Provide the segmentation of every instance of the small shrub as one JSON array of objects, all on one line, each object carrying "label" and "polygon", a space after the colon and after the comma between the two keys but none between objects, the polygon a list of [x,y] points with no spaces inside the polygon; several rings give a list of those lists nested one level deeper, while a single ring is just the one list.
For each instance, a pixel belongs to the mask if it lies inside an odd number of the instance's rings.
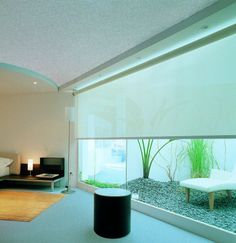
[{"label": "small shrub", "polygon": [[87,179],[89,180],[85,180],[85,184],[86,183],[93,186],[101,188],[118,188],[120,187],[119,184],[111,183],[106,183],[97,181],[92,179]]},{"label": "small shrub", "polygon": [[163,164],[158,164],[165,172],[170,182],[176,181],[175,180],[175,179],[177,171],[178,168],[185,158],[186,156],[185,150],[183,147],[179,147],[177,143],[175,143],[175,146],[173,150],[173,142],[170,147],[170,151],[169,152],[170,158],[168,159],[165,157],[160,153],[161,158],[167,163]]}]

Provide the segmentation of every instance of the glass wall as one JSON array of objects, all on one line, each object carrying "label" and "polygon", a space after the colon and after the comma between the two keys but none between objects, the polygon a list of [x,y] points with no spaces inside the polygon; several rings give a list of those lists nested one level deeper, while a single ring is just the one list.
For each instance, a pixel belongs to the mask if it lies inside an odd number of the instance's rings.
[{"label": "glass wall", "polygon": [[84,140],[79,142],[79,149],[80,171],[80,176],[81,180],[89,184],[100,187],[119,187],[126,182],[126,140]]},{"label": "glass wall", "polygon": [[[132,192],[133,199],[230,231],[236,233],[236,131],[235,127],[236,121],[235,99],[236,87],[236,73],[235,69],[236,57],[236,40],[235,27],[231,26],[199,41],[183,47],[174,51],[175,55],[170,56],[149,65],[144,68],[113,80],[105,80],[102,85],[81,91],[77,97],[77,136],[79,143],[79,159],[80,177],[83,182],[99,187],[119,187],[126,188]],[[207,44],[202,44],[207,38]],[[143,140],[139,138],[150,138]]]},{"label": "glass wall", "polygon": [[[133,199],[189,217],[193,219],[231,231],[236,233],[236,148],[236,139],[144,139],[134,139],[130,140],[79,140],[80,168],[80,174],[83,182],[100,187],[115,187],[128,188],[132,193]],[[210,208],[209,196],[209,192],[214,192],[214,207]],[[186,187],[190,188],[189,203],[186,199]]]}]

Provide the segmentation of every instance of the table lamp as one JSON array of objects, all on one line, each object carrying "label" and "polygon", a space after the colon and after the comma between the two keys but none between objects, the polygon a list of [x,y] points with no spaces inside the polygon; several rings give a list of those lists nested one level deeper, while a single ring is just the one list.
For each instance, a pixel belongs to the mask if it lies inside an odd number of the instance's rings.
[{"label": "table lamp", "polygon": [[31,175],[31,173],[33,169],[33,159],[28,159],[27,171],[28,169],[29,172],[30,177]]}]

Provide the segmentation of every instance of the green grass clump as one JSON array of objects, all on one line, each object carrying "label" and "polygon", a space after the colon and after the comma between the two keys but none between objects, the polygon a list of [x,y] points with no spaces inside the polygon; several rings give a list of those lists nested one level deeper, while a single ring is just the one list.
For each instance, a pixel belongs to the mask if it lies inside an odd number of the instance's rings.
[{"label": "green grass clump", "polygon": [[[174,140],[172,139],[171,139],[164,143],[161,147],[154,150],[155,151],[152,151],[154,139],[147,139],[147,143],[146,144],[144,139],[137,139],[141,155],[142,161],[143,174],[143,178],[149,178],[150,171],[153,163],[156,157],[164,147],[168,144]],[[153,152],[153,155],[152,153]]]},{"label": "green grass clump", "polygon": [[210,173],[210,171],[216,164],[217,166],[217,162],[214,157],[212,149],[212,145],[208,144],[206,140],[200,139],[194,139],[188,144],[187,149],[187,153],[191,163],[191,177],[194,178],[198,178],[209,177]]},{"label": "green grass clump", "polygon": [[108,183],[100,182],[96,180],[90,179],[86,180],[85,179],[85,183],[86,183],[93,186],[101,188],[118,188],[120,187],[119,184],[112,183]]}]

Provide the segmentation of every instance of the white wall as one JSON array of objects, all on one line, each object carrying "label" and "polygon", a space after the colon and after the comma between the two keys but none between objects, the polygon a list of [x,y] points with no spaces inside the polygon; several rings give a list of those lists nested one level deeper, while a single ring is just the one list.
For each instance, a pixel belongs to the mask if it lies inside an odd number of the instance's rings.
[{"label": "white wall", "polygon": [[[161,156],[159,153],[155,159],[150,172],[150,178],[159,181],[170,181],[163,167],[167,169],[167,165],[172,165],[172,172],[173,170],[178,153],[184,150],[185,152],[185,156],[183,160],[179,160],[174,180],[179,181],[185,179],[190,178],[191,167],[191,163],[187,155],[186,148],[187,144],[191,141],[188,139],[185,140],[176,140],[166,145],[161,151]],[[236,139],[207,139],[208,144],[212,145],[213,153],[218,165],[221,170],[231,171],[235,168],[236,164],[236,149],[235,151],[236,143]],[[127,165],[128,163],[128,181],[135,179],[142,176],[142,163],[140,151],[138,145],[137,140],[128,140]],[[152,152],[151,154],[154,154],[157,146],[158,148],[168,140],[154,140]]]},{"label": "white wall", "polygon": [[[176,161],[176,157],[181,150],[183,145],[183,140],[176,140],[166,145],[156,157],[152,164],[150,172],[150,178],[159,181],[169,181],[165,168],[169,165],[171,166],[171,171],[174,171]],[[127,156],[128,176],[127,180],[129,181],[143,176],[142,167],[142,162],[141,155],[137,140],[133,139],[134,140],[127,140],[128,149]],[[184,179],[189,178],[190,174],[190,163],[188,163],[187,158],[182,161],[178,160],[178,164],[174,180],[180,180]],[[153,156],[157,150],[159,148],[169,140],[158,139],[160,140],[154,140],[151,154]],[[147,147],[147,142],[145,139],[145,143]]]},{"label": "white wall", "polygon": [[[22,157],[22,163],[26,163],[28,158],[33,158],[36,163],[39,163],[39,158],[45,156],[61,156],[65,157],[67,165],[68,123],[65,119],[65,106],[74,106],[74,98],[71,94],[63,93],[43,93],[39,94],[19,95],[4,96],[0,96],[0,151],[11,151],[20,153]],[[76,177],[75,146],[74,132],[72,131],[73,139],[72,137],[71,163],[74,171],[73,184],[76,182]],[[74,126],[71,127],[74,131]]]},{"label": "white wall", "polygon": [[[118,183],[123,184],[126,176],[125,167],[120,171],[118,167],[120,163],[116,163],[114,157],[110,156],[112,147],[100,146],[96,146],[96,141],[102,141],[105,143],[112,140],[81,140],[79,144],[79,154],[80,168],[82,176],[82,180],[95,177],[99,182]],[[167,144],[156,157],[151,168],[149,177],[157,181],[162,181],[164,182],[171,181],[166,171],[167,168],[170,168],[172,179],[176,181],[180,181],[191,177],[191,164],[187,152],[187,147],[191,140],[189,139],[179,139]],[[222,170],[231,171],[235,168],[236,164],[236,139],[206,139],[205,141],[211,146],[214,157],[218,163],[214,165],[214,168],[218,168]],[[137,140],[136,138],[131,140],[126,140],[127,144],[126,158],[127,168],[127,182],[143,176],[141,155]],[[160,147],[165,144],[168,140],[158,139],[153,142],[151,153],[152,157]],[[113,163],[116,167],[116,170],[110,166],[105,166]],[[145,144],[147,147],[147,140],[145,140]],[[176,173],[173,173],[176,167]]]}]

